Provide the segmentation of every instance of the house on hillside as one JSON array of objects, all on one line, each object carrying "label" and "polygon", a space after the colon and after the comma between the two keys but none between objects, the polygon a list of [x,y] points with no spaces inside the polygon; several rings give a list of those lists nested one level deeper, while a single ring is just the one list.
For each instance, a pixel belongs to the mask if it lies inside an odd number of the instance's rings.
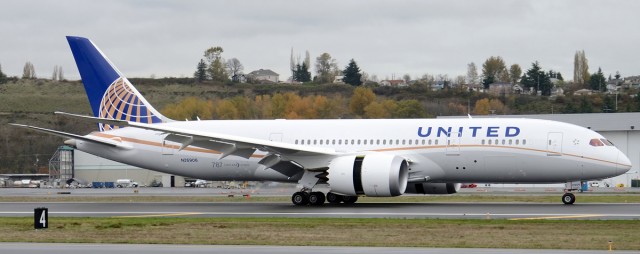
[{"label": "house on hillside", "polygon": [[577,96],[580,95],[589,95],[593,94],[593,91],[590,89],[581,89],[576,91],[572,94]]},{"label": "house on hillside", "polygon": [[247,79],[253,82],[262,83],[266,82],[271,83],[278,83],[279,81],[279,74],[276,73],[269,69],[258,69],[260,70],[253,71],[246,75]]},{"label": "house on hillside", "polygon": [[522,93],[522,87],[518,85],[517,86],[517,87],[510,83],[493,83],[489,85],[488,93],[495,95],[501,95],[499,96],[506,95],[510,95],[515,93],[514,89],[519,89],[519,93]]},{"label": "house on hillside", "polygon": [[333,81],[334,84],[345,84],[344,79],[343,81],[344,76],[335,76],[334,80]]},{"label": "house on hillside", "polygon": [[406,81],[401,79],[399,80],[384,80],[380,82],[380,85],[383,86],[400,87],[405,87],[409,85],[405,82]]}]

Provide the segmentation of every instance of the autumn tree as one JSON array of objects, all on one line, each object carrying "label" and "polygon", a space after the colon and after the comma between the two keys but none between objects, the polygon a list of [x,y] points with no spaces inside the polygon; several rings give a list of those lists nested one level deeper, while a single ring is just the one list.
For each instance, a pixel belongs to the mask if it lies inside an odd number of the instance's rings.
[{"label": "autumn tree", "polygon": [[354,115],[359,116],[363,116],[365,112],[364,110],[366,106],[367,106],[376,100],[376,96],[370,88],[361,87],[357,87],[354,91],[354,93],[349,103],[349,108]]},{"label": "autumn tree", "polygon": [[226,63],[226,65],[228,72],[231,76],[232,81],[235,82],[239,82],[240,80],[240,75],[242,75],[244,68],[241,62],[236,58],[231,58],[233,59],[229,59]]},{"label": "autumn tree", "polygon": [[473,85],[477,84],[478,80],[478,75],[477,68],[474,62],[472,62],[467,65],[467,74],[466,76],[468,84],[472,84]]},{"label": "autumn tree", "polygon": [[332,82],[338,69],[338,66],[336,60],[332,58],[329,53],[324,53],[316,58],[316,62],[315,66],[317,75],[315,80],[319,83],[328,83]]},{"label": "autumn tree", "polygon": [[222,82],[226,81],[228,76],[225,66],[224,61],[221,56],[224,51],[222,47],[216,46],[218,47],[211,47],[205,51],[204,56],[208,63],[208,67],[207,71],[209,76],[212,80]]},{"label": "autumn tree", "polygon": [[486,60],[483,65],[483,84],[485,89],[489,88],[490,84],[497,82],[507,82],[509,81],[505,63],[503,59],[499,56],[496,57],[492,56]]},{"label": "autumn tree", "polygon": [[179,102],[174,104],[170,104],[164,107],[161,111],[162,114],[168,117],[173,119],[184,120],[197,120],[198,118],[203,119],[212,119],[212,113],[211,109],[209,105],[206,101],[199,99],[195,97],[189,97]]},{"label": "autumn tree", "polygon": [[413,99],[409,100],[403,100],[397,103],[397,107],[394,113],[394,117],[397,118],[424,118],[426,115],[425,111],[421,104],[416,100]]},{"label": "autumn tree", "polygon": [[473,114],[478,115],[488,115],[489,113],[490,108],[491,108],[489,99],[488,98],[484,98],[476,101],[475,106],[473,112]]},{"label": "autumn tree", "polygon": [[23,73],[22,78],[25,79],[35,79],[36,77],[36,75],[34,67],[32,63],[28,61],[27,61],[24,66],[23,69]]},{"label": "autumn tree", "polygon": [[358,86],[362,85],[362,75],[358,66],[354,59],[351,59],[349,63],[342,72],[344,76],[343,81],[347,84],[349,84],[353,86]]},{"label": "autumn tree", "polygon": [[207,79],[207,64],[203,61],[205,60],[201,59],[197,66],[197,69],[195,73],[194,72],[194,77],[196,81],[196,82],[200,83]]},{"label": "autumn tree", "polygon": [[509,70],[509,75],[511,84],[517,84],[520,79],[522,74],[522,70],[520,66],[517,64],[512,64]]},{"label": "autumn tree", "polygon": [[576,52],[574,56],[574,75],[573,77],[574,83],[584,86],[588,84],[589,82],[590,75],[589,71],[588,60],[586,57],[584,50],[576,51]]},{"label": "autumn tree", "polygon": [[380,102],[374,101],[364,108],[365,112],[364,117],[372,119],[382,119],[391,118],[395,115],[398,105],[394,100],[387,99]]}]

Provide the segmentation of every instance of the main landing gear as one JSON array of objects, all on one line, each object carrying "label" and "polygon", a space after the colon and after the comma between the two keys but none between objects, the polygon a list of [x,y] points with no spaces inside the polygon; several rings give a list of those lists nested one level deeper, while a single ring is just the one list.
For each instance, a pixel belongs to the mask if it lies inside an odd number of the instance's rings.
[{"label": "main landing gear", "polygon": [[313,192],[301,191],[293,194],[291,199],[293,204],[297,206],[302,206],[307,205],[318,206],[322,205],[327,201],[332,204],[337,204],[341,203],[348,204],[352,204],[356,202],[358,198],[357,196],[346,196],[337,194],[330,192],[325,196],[325,194],[321,192]]}]

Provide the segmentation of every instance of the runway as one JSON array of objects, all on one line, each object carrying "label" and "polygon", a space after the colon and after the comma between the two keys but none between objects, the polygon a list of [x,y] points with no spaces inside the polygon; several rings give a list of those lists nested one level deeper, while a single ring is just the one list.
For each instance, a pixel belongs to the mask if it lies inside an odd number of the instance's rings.
[{"label": "runway", "polygon": [[463,218],[474,219],[502,219],[521,220],[544,219],[562,219],[635,220],[640,219],[640,204],[636,203],[627,204],[623,203],[597,203],[568,205],[544,203],[358,203],[351,205],[332,205],[299,207],[288,203],[245,203],[223,202],[208,203],[204,202],[189,203],[177,202],[150,203],[144,202],[131,203],[71,202],[2,202],[0,206],[0,216],[32,216],[34,208],[45,207],[49,209],[49,216],[70,217],[279,217],[302,218],[426,218],[459,219]]}]

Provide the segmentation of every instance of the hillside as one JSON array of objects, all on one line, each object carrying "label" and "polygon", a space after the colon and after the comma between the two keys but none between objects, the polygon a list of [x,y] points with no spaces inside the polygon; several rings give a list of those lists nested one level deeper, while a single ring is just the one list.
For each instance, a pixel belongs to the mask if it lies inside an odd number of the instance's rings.
[{"label": "hillside", "polygon": [[[36,172],[38,168],[46,169],[50,157],[58,146],[62,144],[62,139],[9,126],[7,123],[17,123],[33,125],[81,134],[85,134],[95,130],[96,126],[92,124],[81,123],[74,119],[53,115],[54,110],[87,115],[92,114],[81,81],[54,82],[47,80],[18,80],[0,85],[0,173],[19,173]],[[416,106],[421,116],[432,117],[439,115],[466,115],[470,108],[472,114],[491,110],[498,114],[514,114],[600,112],[607,107],[612,108],[612,97],[603,95],[557,97],[551,100],[547,97],[541,97],[522,95],[499,97],[481,93],[472,93],[456,89],[435,91],[422,87],[396,88],[385,87],[372,88],[377,101],[387,100],[400,103],[410,99],[419,102]],[[214,83],[194,84],[192,79],[130,79],[150,103],[161,111],[170,105],[174,106],[186,98],[197,98],[204,101],[219,102],[236,98],[245,98],[251,102],[257,95],[296,94],[303,98],[310,96],[323,96],[327,98],[340,98],[338,108],[331,118],[352,118],[363,117],[349,111],[349,101],[354,92],[354,88],[347,85],[290,85],[286,84],[268,85],[240,84],[218,84]],[[640,106],[636,98],[621,94],[618,98],[618,112],[637,111]],[[486,109],[478,112],[482,99],[487,99]],[[213,114],[202,118],[216,118]],[[207,105],[221,105],[215,102]]]}]

